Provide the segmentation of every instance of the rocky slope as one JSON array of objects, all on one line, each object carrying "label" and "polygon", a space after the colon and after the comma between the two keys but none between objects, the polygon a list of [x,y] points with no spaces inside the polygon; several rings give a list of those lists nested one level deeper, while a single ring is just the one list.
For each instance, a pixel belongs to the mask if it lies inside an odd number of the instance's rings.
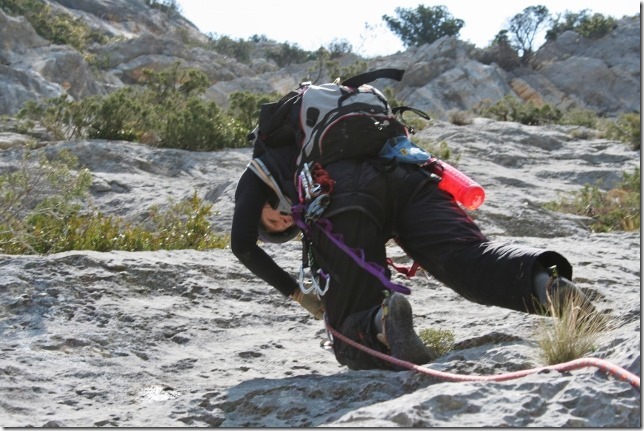
[{"label": "rocky slope", "polygon": [[[54,10],[80,19],[92,29],[110,38],[109,43],[90,45],[85,56],[69,46],[51,45],[39,36],[23,17],[13,17],[0,12],[0,114],[15,114],[25,101],[67,94],[75,98],[104,93],[121,86],[133,84],[144,67],[159,70],[179,61],[186,67],[198,68],[206,73],[212,84],[206,96],[225,108],[232,91],[249,91],[286,93],[307,77],[307,71],[316,65],[311,62],[281,68],[266,56],[265,43],[257,43],[250,61],[242,63],[205,47],[208,38],[177,13],[167,13],[147,6],[143,0],[46,0]],[[563,108],[576,107],[590,109],[607,117],[626,112],[640,112],[640,17],[619,19],[616,29],[599,40],[589,40],[573,32],[567,32],[540,48],[531,67],[506,70],[487,60],[484,64],[477,59],[485,58],[483,51],[454,38],[444,38],[432,44],[410,49],[390,56],[366,59],[369,69],[380,67],[399,67],[407,70],[404,80],[394,87],[399,100],[429,112],[435,117],[444,119],[448,111],[470,109],[486,99],[495,102],[508,94],[540,104],[547,103]],[[364,58],[349,55],[339,60],[344,67]]]},{"label": "rocky slope", "polygon": [[[0,256],[0,426],[133,427],[216,426],[227,427],[397,426],[402,427],[517,427],[528,426],[641,427],[641,395],[633,385],[592,367],[565,372],[548,371],[505,382],[455,383],[415,372],[351,371],[339,366],[325,345],[326,335],[322,324],[253,276],[227,249],[206,251],[108,252],[75,251],[45,256]],[[641,370],[640,232],[589,233],[587,218],[548,211],[541,204],[598,182],[607,190],[640,163],[640,154],[619,143],[594,137],[592,131],[566,126],[532,127],[477,118],[472,125],[458,126],[435,119],[416,139],[447,143],[460,157],[459,167],[486,187],[487,201],[472,215],[491,239],[554,249],[567,256],[575,268],[574,280],[613,321],[613,327],[600,337],[593,354],[640,376]],[[25,101],[66,94],[78,98],[131,84],[143,67],[162,68],[178,60],[205,71],[213,83],[206,95],[225,105],[228,94],[239,89],[286,92],[300,80],[310,64],[280,68],[260,56],[245,65],[192,42],[206,40],[188,21],[147,7],[143,0],[47,0],[54,9],[75,15],[101,33],[118,38],[89,50],[102,60],[90,66],[82,54],[67,46],[50,45],[22,18],[0,13],[0,114],[13,115]],[[607,115],[640,110],[639,19],[624,19],[613,33],[593,43],[569,32],[538,52],[540,67],[506,72],[496,65],[479,63],[470,46],[449,38],[396,55],[368,60],[371,67],[402,67],[408,71],[396,90],[410,104],[429,110],[437,118],[450,109],[467,109],[485,98],[498,99],[507,94],[558,105],[587,107]],[[25,144],[34,137],[48,155],[69,148],[93,174],[92,203],[103,212],[141,220],[150,204],[164,205],[196,194],[214,203],[213,229],[224,234],[230,230],[236,181],[250,158],[249,148],[205,153],[153,148],[136,143],[89,140],[54,142],[43,129],[23,136],[12,118],[0,118],[0,174],[18,166]],[[470,303],[422,272],[417,278],[397,280],[410,286],[416,327],[450,329],[457,339],[454,349],[426,367],[466,375],[493,375],[543,366],[536,340],[549,319]],[[270,253],[291,273],[297,274],[301,251],[297,240],[269,248]],[[391,244],[387,253],[400,263],[408,262],[400,249]]]},{"label": "rocky slope", "polygon": [[[0,425],[10,427],[43,426],[93,427],[246,426],[293,427],[297,426],[498,427],[540,426],[641,427],[641,394],[630,384],[593,367],[566,372],[544,372],[505,382],[451,382],[413,372],[351,371],[339,366],[324,344],[326,337],[322,324],[253,276],[227,250],[181,251],[99,253],[79,251],[43,256],[0,256],[0,375]],[[615,327],[602,335],[592,356],[605,359],[639,376],[641,371],[640,232],[592,234],[585,227],[587,219],[545,211],[540,204],[602,177],[609,186],[619,178],[619,173],[639,165],[639,154],[618,143],[599,139],[575,140],[571,127],[535,127],[477,119],[472,125],[460,127],[440,122],[421,132],[419,138],[446,140],[461,156],[460,167],[484,185],[488,199],[473,215],[491,239],[555,249],[567,256],[575,267],[574,281],[592,297],[600,310],[612,316]],[[48,153],[70,148],[94,174],[93,199],[101,209],[136,218],[149,204],[188,197],[195,191],[215,203],[214,228],[226,233],[230,226],[236,181],[251,154],[245,149],[206,153],[156,149],[133,143],[97,141],[42,142]],[[410,280],[398,279],[411,288],[416,327],[450,329],[455,335],[456,347],[426,367],[466,375],[494,375],[542,366],[536,339],[549,319],[470,303],[424,273]],[[269,251],[288,270],[296,275],[300,253],[299,242],[292,241]],[[21,154],[19,138],[0,153],[0,170],[15,166]],[[407,262],[400,249],[391,245],[387,253],[399,262]]]}]

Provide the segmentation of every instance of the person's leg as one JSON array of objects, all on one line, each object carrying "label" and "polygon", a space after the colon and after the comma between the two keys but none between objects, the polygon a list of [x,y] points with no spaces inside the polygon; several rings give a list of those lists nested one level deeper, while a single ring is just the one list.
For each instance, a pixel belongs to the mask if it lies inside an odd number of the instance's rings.
[{"label": "person's leg", "polygon": [[469,216],[458,205],[449,194],[441,190],[434,184],[428,184],[409,200],[401,204],[396,227],[400,242],[407,253],[434,277],[467,299],[486,305],[494,305],[521,311],[535,312],[535,289],[536,269],[556,265],[561,275],[569,280],[572,276],[572,267],[564,257],[555,252],[512,244],[496,244],[489,241]]},{"label": "person's leg", "polygon": [[[313,255],[315,263],[331,276],[331,283],[329,289],[322,299],[325,305],[326,319],[330,326],[344,335],[368,347],[384,352],[386,347],[377,340],[377,330],[374,317],[380,308],[384,298],[384,288],[377,278],[358,266],[350,257],[329,240],[318,226],[312,230]],[[361,211],[347,211],[335,215],[331,218],[333,234],[342,234],[342,241],[349,247],[362,249],[366,261],[373,262],[386,268],[385,239],[382,232],[372,219]],[[340,363],[354,369],[371,369],[375,368],[390,369],[389,364],[335,339],[333,343],[336,357]]]}]

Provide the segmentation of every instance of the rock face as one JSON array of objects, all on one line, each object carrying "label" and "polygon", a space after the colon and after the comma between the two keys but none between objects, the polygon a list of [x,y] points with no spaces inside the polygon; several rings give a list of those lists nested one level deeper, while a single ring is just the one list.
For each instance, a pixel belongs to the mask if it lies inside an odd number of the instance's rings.
[{"label": "rock face", "polygon": [[[44,256],[0,255],[0,427],[173,427],[177,426],[240,427],[526,427],[641,427],[641,394],[632,384],[593,366],[567,371],[545,371],[502,382],[454,382],[416,371],[351,371],[339,365],[326,346],[325,326],[251,274],[227,249],[205,251],[107,252],[76,251]],[[567,126],[526,126],[477,118],[468,126],[458,126],[439,120],[449,109],[467,109],[484,99],[499,99],[508,94],[539,103],[591,108],[607,115],[640,110],[639,20],[623,19],[612,33],[592,43],[570,32],[540,49],[535,68],[506,71],[494,63],[482,64],[471,46],[450,38],[390,56],[368,60],[370,68],[399,67],[408,70],[396,89],[407,103],[432,112],[435,121],[415,136],[418,141],[447,142],[452,152],[460,155],[459,167],[486,188],[486,202],[472,215],[490,239],[558,250],[574,264],[574,280],[614,324],[599,338],[591,355],[641,375],[641,232],[589,233],[589,218],[550,212],[542,204],[595,183],[608,190],[640,164],[640,154],[622,144],[594,137],[591,130]],[[53,8],[83,19],[91,28],[116,38],[106,45],[89,47],[100,60],[90,66],[83,55],[70,47],[49,45],[24,18],[0,14],[0,173],[18,168],[25,145],[34,137],[48,156],[68,148],[92,174],[91,203],[102,212],[141,221],[152,204],[162,206],[197,195],[213,203],[212,229],[223,234],[230,233],[237,180],[251,157],[250,148],[199,153],[150,147],[137,143],[89,140],[55,142],[42,128],[24,136],[14,119],[1,116],[15,114],[25,101],[67,94],[76,99],[131,84],[143,67],[161,68],[178,61],[204,71],[213,82],[206,95],[224,106],[229,94],[242,89],[285,93],[298,83],[311,63],[279,69],[271,60],[257,58],[245,65],[202,46],[207,39],[182,17],[149,8],[143,0],[47,0]],[[394,275],[410,288],[416,329],[437,328],[454,332],[455,347],[426,368],[462,375],[497,375],[545,366],[537,341],[550,319],[469,302],[423,272],[412,280]],[[296,240],[266,249],[289,273],[298,274],[302,248]],[[387,254],[399,263],[409,263],[401,249],[391,243]],[[355,57],[340,59],[349,65]]]},{"label": "rock face", "polygon": [[[43,99],[68,93],[73,99],[103,93],[135,82],[143,68],[163,69],[179,61],[185,66],[203,70],[213,83],[206,96],[226,109],[230,93],[241,90],[286,93],[307,77],[310,69],[316,66],[312,62],[279,68],[275,62],[266,58],[259,42],[255,48],[253,58],[247,65],[207,48],[207,37],[176,12],[167,13],[148,7],[144,1],[108,0],[47,0],[53,9],[80,19],[92,29],[113,39],[109,44],[88,46],[88,52],[96,57],[90,66],[80,52],[68,46],[52,46],[37,35],[29,23],[21,17],[11,17],[0,11],[0,115],[15,114],[25,101]],[[495,102],[508,95],[565,108],[577,107],[593,110],[603,115],[612,116],[625,112],[640,112],[640,23],[638,17],[619,19],[617,28],[601,39],[589,40],[573,32],[564,33],[555,41],[547,43],[538,50],[530,68],[504,66],[510,73],[495,63],[480,63],[480,51],[471,45],[453,38],[443,38],[434,43],[389,56],[366,60],[370,69],[381,67],[399,67],[408,70],[405,79],[395,87],[399,100],[432,113],[435,118],[445,118],[447,111],[471,109],[484,100]],[[350,55],[340,60],[344,66],[362,58]]]},{"label": "rock face", "polygon": [[[634,386],[592,366],[565,372],[549,371],[501,382],[454,382],[411,371],[351,371],[339,365],[323,345],[326,337],[323,325],[247,271],[227,249],[206,251],[108,252],[75,251],[45,256],[0,256],[0,408],[3,426],[240,427],[375,427],[384,426],[407,427],[641,427],[641,394]],[[614,327],[600,337],[591,357],[602,358],[639,376],[641,372],[640,232],[588,233],[585,218],[546,211],[540,204],[603,178],[606,189],[640,163],[639,154],[619,143],[600,139],[575,139],[575,127],[528,126],[477,119],[468,127],[436,121],[416,138],[446,141],[462,156],[458,167],[485,186],[487,201],[472,214],[490,239],[553,249],[565,255],[574,266],[574,280],[612,320]],[[134,143],[97,141],[40,142],[48,154],[70,148],[93,173],[92,198],[98,209],[138,219],[149,205],[190,197],[193,192],[214,202],[213,228],[224,233],[230,230],[235,185],[250,156],[249,148],[207,153],[157,149]],[[461,375],[496,375],[544,366],[536,340],[550,319],[469,302],[423,272],[409,280],[397,275],[397,281],[410,286],[416,329],[439,328],[454,332],[455,348],[426,367]],[[267,249],[287,271],[297,274],[301,252],[298,240]],[[0,154],[0,172],[16,166],[21,156],[20,134],[14,133]],[[409,263],[402,251],[392,244],[387,253],[398,263]]]}]

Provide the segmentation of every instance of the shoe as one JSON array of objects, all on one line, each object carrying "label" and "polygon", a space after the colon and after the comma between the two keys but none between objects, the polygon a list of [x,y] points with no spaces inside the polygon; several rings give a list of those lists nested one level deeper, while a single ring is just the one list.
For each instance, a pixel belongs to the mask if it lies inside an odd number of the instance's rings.
[{"label": "shoe", "polygon": [[[398,293],[394,293],[384,299],[382,306],[380,315],[381,314],[383,332],[376,335],[379,341],[389,347],[391,356],[409,362],[419,365],[425,364],[437,358],[438,354],[424,344],[414,330],[413,323],[412,309],[410,304],[402,294]],[[404,368],[394,366],[395,369],[400,370]]]},{"label": "shoe", "polygon": [[559,317],[571,310],[575,310],[580,313],[579,316],[585,318],[596,314],[597,312],[588,297],[571,281],[566,278],[559,275],[556,265],[548,268],[549,278],[545,284],[545,296],[545,301],[541,298],[541,304],[548,314],[554,314]]}]

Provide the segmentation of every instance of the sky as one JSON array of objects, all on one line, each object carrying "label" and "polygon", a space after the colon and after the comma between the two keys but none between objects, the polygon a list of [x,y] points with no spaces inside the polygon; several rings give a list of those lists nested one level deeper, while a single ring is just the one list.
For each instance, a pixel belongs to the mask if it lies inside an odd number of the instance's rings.
[{"label": "sky", "polygon": [[[297,45],[304,50],[313,51],[334,41],[347,41],[353,46],[353,52],[364,57],[392,54],[405,49],[399,38],[389,30],[382,18],[383,14],[396,17],[395,8],[414,9],[421,4],[427,7],[444,5],[454,18],[462,19],[465,23],[459,34],[460,39],[474,44],[480,48],[487,46],[497,33],[507,25],[512,17],[530,6],[545,5],[550,13],[579,12],[584,9],[619,19],[625,15],[631,16],[640,12],[640,2],[633,0],[433,0],[325,0],[317,4],[299,0],[176,0],[181,14],[199,28],[201,32],[245,40],[254,35],[265,35],[268,39]],[[536,37],[534,46],[536,50],[543,42],[543,37]]]}]

